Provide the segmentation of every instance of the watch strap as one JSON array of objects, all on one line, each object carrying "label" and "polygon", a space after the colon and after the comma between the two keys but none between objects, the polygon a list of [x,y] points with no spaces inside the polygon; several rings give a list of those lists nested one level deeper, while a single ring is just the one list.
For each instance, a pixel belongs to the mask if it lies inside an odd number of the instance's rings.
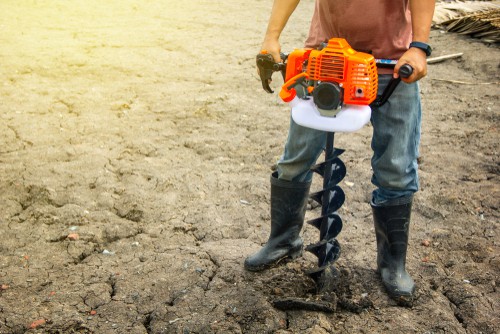
[{"label": "watch strap", "polygon": [[409,46],[409,48],[416,47],[414,48],[418,48],[425,52],[427,56],[430,56],[432,52],[432,49],[430,45],[426,43],[420,42],[411,42]]}]

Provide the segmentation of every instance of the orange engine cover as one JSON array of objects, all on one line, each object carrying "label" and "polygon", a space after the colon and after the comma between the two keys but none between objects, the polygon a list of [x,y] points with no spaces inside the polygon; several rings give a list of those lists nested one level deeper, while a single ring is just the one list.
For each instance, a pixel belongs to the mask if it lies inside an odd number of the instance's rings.
[{"label": "orange engine cover", "polygon": [[299,80],[309,82],[308,92],[312,93],[314,89],[314,82],[334,82],[343,88],[343,103],[347,104],[362,105],[368,105],[376,99],[378,86],[378,80],[375,60],[373,56],[369,54],[353,50],[344,38],[333,38],[328,41],[327,46],[320,50],[304,49],[294,51],[288,56],[285,81],[280,95],[285,102],[291,101],[296,95],[295,86]]}]

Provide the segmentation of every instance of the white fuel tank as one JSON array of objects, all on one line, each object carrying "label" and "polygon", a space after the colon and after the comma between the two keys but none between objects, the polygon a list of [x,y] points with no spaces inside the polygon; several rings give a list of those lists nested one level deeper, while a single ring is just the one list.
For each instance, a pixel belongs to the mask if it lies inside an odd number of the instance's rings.
[{"label": "white fuel tank", "polygon": [[344,105],[340,111],[333,117],[322,116],[314,103],[312,98],[308,99],[303,99],[296,97],[288,103],[291,107],[292,117],[296,123],[305,127],[311,128],[328,132],[354,132],[360,129],[370,121],[371,115],[371,107],[364,105]]}]

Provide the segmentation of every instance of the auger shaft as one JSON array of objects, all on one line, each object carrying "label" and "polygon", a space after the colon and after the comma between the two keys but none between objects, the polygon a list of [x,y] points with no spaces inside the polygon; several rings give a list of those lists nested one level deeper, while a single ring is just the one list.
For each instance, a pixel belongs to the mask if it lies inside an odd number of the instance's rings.
[{"label": "auger shaft", "polygon": [[345,199],[345,194],[337,184],[345,177],[346,171],[345,164],[337,157],[344,152],[342,150],[334,148],[334,132],[327,132],[325,152],[325,161],[313,167],[313,170],[323,177],[323,188],[321,191],[311,194],[311,198],[322,205],[321,213],[321,217],[309,221],[307,222],[320,230],[320,238],[319,242],[309,245],[306,249],[318,257],[318,267],[307,274],[316,282],[318,292],[321,292],[332,289],[335,279],[338,275],[333,263],[337,260],[340,255],[340,245],[336,239],[342,228],[342,220],[336,211],[342,206]]},{"label": "auger shaft", "polygon": [[[325,151],[325,168],[323,180],[323,190],[328,189],[329,186],[332,173],[332,161],[334,149],[334,140],[335,132],[327,132],[326,144]],[[322,216],[326,216],[328,213],[328,209],[330,198],[330,191],[325,191],[323,195]]]}]

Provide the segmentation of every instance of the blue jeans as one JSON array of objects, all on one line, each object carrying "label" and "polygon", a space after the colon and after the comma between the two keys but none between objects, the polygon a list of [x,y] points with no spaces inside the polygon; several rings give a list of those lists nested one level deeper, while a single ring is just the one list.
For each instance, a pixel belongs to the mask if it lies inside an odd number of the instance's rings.
[{"label": "blue jeans", "polygon": [[[421,107],[418,83],[408,84],[401,82],[387,102],[381,108],[372,108],[372,115],[371,120],[373,127],[372,145],[373,155],[371,162],[373,173],[371,182],[377,187],[373,192],[372,200],[375,205],[384,206],[408,203],[419,187],[417,169],[417,158],[419,154],[419,150],[421,119]],[[310,169],[324,149],[326,142],[326,132],[303,127],[297,124],[291,119],[288,137],[283,154],[278,163],[278,177],[285,180],[302,182],[312,180],[312,173]],[[381,94],[391,79],[391,75],[379,75],[379,94]]]}]

